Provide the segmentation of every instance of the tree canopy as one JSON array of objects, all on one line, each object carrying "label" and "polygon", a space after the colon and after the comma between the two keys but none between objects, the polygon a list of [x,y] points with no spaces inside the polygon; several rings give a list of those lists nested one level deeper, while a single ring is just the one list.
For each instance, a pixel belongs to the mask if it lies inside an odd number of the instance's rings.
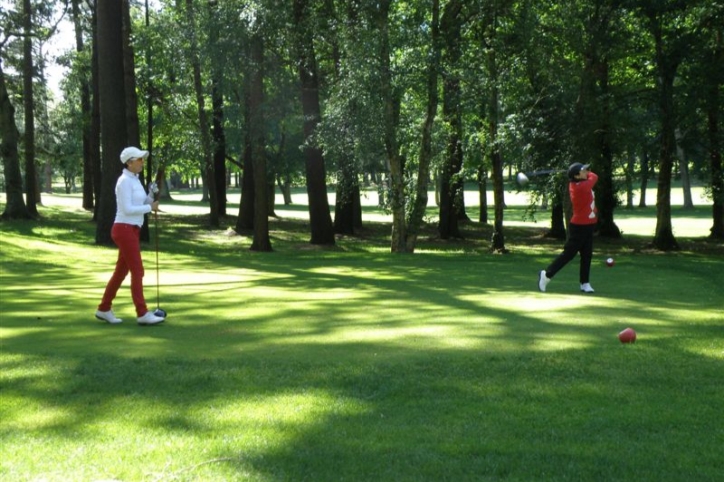
[{"label": "tree canopy", "polygon": [[[724,5],[714,0],[567,0],[562,2],[515,0],[340,1],[214,0],[67,0],[4,0],[0,5],[0,74],[8,94],[0,115],[15,122],[19,131],[3,128],[3,167],[8,195],[5,217],[32,216],[44,183],[40,171],[63,177],[68,189],[83,183],[85,209],[93,210],[101,243],[112,212],[102,201],[115,173],[102,152],[137,141],[153,150],[145,181],[161,173],[167,182],[201,184],[213,227],[227,214],[226,190],[232,178],[241,179],[242,197],[235,229],[255,231],[254,249],[271,250],[265,218],[272,213],[275,184],[285,193],[294,184],[306,186],[310,212],[310,243],[334,245],[334,233],[352,234],[361,226],[360,185],[376,185],[392,215],[391,251],[414,252],[416,235],[425,218],[428,189],[436,192],[438,227],[441,238],[460,236],[456,223],[468,218],[460,191],[465,182],[476,181],[481,188],[481,222],[487,222],[486,182],[492,181],[495,226],[491,249],[505,253],[503,184],[515,173],[563,170],[574,161],[588,162],[601,177],[596,194],[600,212],[599,234],[610,237],[622,236],[615,222],[616,209],[633,207],[630,193],[639,186],[643,200],[649,180],[656,181],[657,226],[651,244],[662,251],[678,248],[671,226],[670,195],[674,179],[703,182],[712,200],[712,238],[724,239],[724,171],[721,158],[724,78]],[[60,60],[69,67],[59,100],[49,100],[43,44],[52,40],[60,17],[74,22],[75,43]],[[547,175],[535,183],[536,199],[550,202],[550,233],[564,237],[566,215],[561,176]],[[110,104],[124,111],[122,124],[109,131],[100,129]],[[121,77],[111,88],[103,76],[112,64]],[[330,184],[337,193],[333,219],[326,195]],[[17,171],[24,177],[25,202],[18,202]],[[109,43],[108,34],[117,28],[120,37]],[[121,93],[114,103],[101,99]],[[108,17],[109,3],[117,14]]]}]

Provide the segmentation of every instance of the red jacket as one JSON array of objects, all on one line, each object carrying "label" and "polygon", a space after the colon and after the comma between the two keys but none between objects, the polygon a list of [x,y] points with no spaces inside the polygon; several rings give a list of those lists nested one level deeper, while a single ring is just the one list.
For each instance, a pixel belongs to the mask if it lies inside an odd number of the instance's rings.
[{"label": "red jacket", "polygon": [[599,177],[594,172],[589,172],[586,180],[569,183],[569,192],[573,209],[573,215],[570,223],[578,225],[589,225],[597,223],[597,209],[595,205],[595,196],[593,189]]}]

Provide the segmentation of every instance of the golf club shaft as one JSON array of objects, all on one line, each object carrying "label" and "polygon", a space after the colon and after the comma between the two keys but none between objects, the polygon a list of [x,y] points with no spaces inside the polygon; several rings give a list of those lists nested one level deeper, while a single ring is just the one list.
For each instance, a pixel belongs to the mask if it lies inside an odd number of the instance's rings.
[{"label": "golf club shaft", "polygon": [[534,177],[547,175],[566,172],[566,170],[556,169],[550,169],[548,170],[538,170],[525,174],[529,177]]},{"label": "golf club shaft", "polygon": [[159,262],[159,229],[158,212],[154,210],[155,228],[155,245],[156,267],[156,280],[157,302],[157,308],[161,307],[160,306],[160,285]]}]

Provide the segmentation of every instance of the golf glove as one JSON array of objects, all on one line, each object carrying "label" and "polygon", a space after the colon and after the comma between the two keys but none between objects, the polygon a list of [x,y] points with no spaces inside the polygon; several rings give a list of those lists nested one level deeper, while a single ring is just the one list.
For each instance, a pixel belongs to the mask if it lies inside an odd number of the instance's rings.
[{"label": "golf glove", "polygon": [[148,190],[149,194],[155,195],[159,193],[159,189],[157,183],[155,182],[153,182],[148,185]]}]

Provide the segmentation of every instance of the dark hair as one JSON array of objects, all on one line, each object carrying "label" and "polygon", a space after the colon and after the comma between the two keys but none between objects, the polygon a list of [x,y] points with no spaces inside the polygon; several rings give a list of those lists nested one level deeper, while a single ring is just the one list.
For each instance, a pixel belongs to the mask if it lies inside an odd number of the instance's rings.
[{"label": "dark hair", "polygon": [[589,168],[589,164],[584,164],[577,162],[570,165],[568,171],[568,176],[571,181],[575,181],[580,172]]}]

